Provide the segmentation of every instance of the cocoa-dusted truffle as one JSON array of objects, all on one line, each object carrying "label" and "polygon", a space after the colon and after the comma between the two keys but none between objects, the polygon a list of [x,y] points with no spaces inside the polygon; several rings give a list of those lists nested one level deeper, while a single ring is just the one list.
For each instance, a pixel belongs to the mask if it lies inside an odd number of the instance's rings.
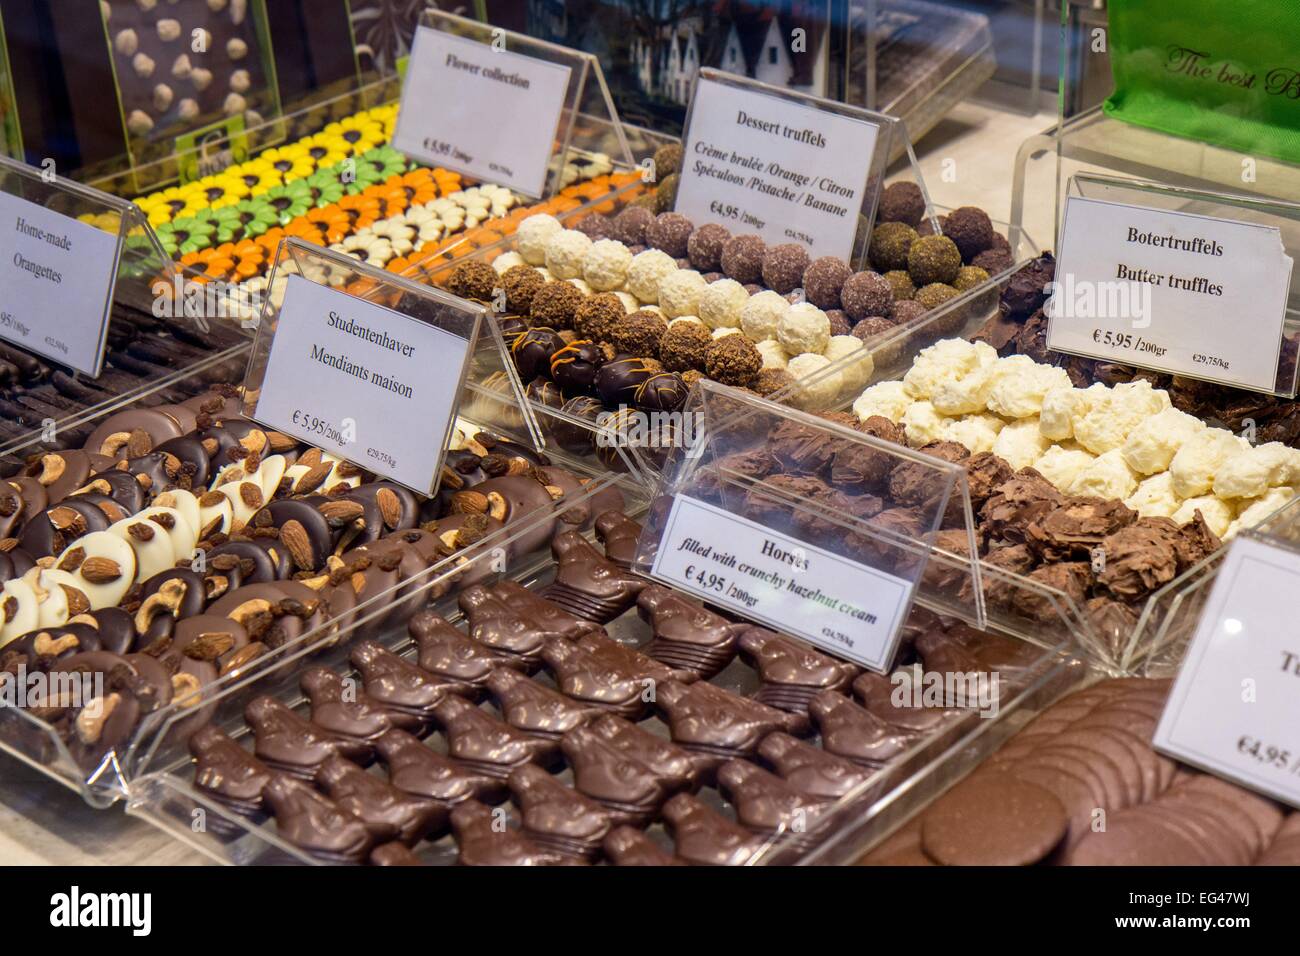
[{"label": "cocoa-dusted truffle", "polygon": [[643,207],[631,205],[616,216],[613,221],[610,237],[624,242],[628,247],[645,243],[645,230],[655,218],[653,211]]},{"label": "cocoa-dusted truffle", "polygon": [[676,143],[670,143],[659,147],[653,155],[654,172],[656,179],[661,180],[666,176],[679,173],[681,168],[683,157],[683,149],[681,145]]},{"label": "cocoa-dusted truffle", "polygon": [[943,227],[944,234],[956,244],[964,261],[968,262],[976,255],[992,247],[994,232],[990,218],[984,210],[971,206],[965,206],[954,210],[946,216]]},{"label": "cocoa-dusted truffle", "polygon": [[501,279],[491,265],[481,261],[466,261],[456,266],[448,280],[448,290],[462,298],[486,302],[491,301]]},{"label": "cocoa-dusted truffle", "polygon": [[611,342],[614,328],[626,316],[626,310],[619,298],[614,293],[600,293],[585,298],[575,309],[573,317],[573,327],[581,337],[600,342]]},{"label": "cocoa-dusted truffle", "polygon": [[646,243],[651,247],[662,251],[676,259],[686,257],[690,237],[694,230],[694,224],[684,215],[673,212],[661,212],[646,228],[645,235]]},{"label": "cocoa-dusted truffle", "polygon": [[668,327],[668,323],[660,314],[646,310],[639,310],[619,320],[613,327],[611,340],[616,348],[620,351],[634,356],[658,358],[660,351],[660,343]]},{"label": "cocoa-dusted truffle", "polygon": [[973,266],[963,266],[958,272],[952,283],[952,287],[961,293],[985,284],[989,279],[989,275],[984,269]]},{"label": "cocoa-dusted truffle", "polygon": [[883,278],[889,283],[895,302],[913,299],[917,290],[910,276],[905,270],[898,269],[889,271],[883,274]]},{"label": "cocoa-dusted truffle", "polygon": [[845,283],[853,273],[847,264],[835,256],[821,257],[809,264],[804,273],[802,283],[806,299],[824,310],[840,309],[841,304],[841,291]]},{"label": "cocoa-dusted truffle", "polygon": [[762,367],[762,357],[754,345],[744,335],[728,335],[710,343],[705,352],[705,370],[710,377],[724,384],[742,387],[749,385]]},{"label": "cocoa-dusted truffle", "polygon": [[851,334],[852,325],[844,312],[839,309],[832,309],[825,312],[830,325],[830,334],[832,338],[836,336]]},{"label": "cocoa-dusted truffle", "polygon": [[914,228],[920,223],[925,213],[925,201],[921,190],[915,183],[908,181],[900,181],[889,185],[883,190],[878,207],[877,217],[880,222],[903,222]]},{"label": "cocoa-dusted truffle", "polygon": [[703,273],[720,271],[722,253],[725,246],[732,237],[730,231],[720,224],[708,223],[695,230],[688,240],[687,253],[692,267]]},{"label": "cocoa-dusted truffle", "polygon": [[768,287],[781,294],[789,293],[800,286],[809,263],[808,253],[803,246],[795,243],[786,243],[769,248],[763,258],[761,272],[763,281]]},{"label": "cocoa-dusted truffle", "polygon": [[963,464],[967,472],[967,479],[974,509],[978,511],[987,500],[993,495],[995,490],[1013,477],[1014,473],[1008,462],[991,452],[983,452],[964,459]]},{"label": "cocoa-dusted truffle", "polygon": [[958,295],[958,291],[950,285],[935,282],[920,288],[912,301],[919,305],[926,311],[932,311]]},{"label": "cocoa-dusted truffle", "polygon": [[[1076,604],[1082,604],[1092,577],[1090,564],[1086,561],[1057,563],[1041,566],[1028,574],[1029,580],[1064,593]],[[1038,589],[1017,589],[1011,602],[1014,611],[1032,620],[1043,623],[1059,621],[1062,613],[1057,600],[1048,593]]]},{"label": "cocoa-dusted truffle", "polygon": [[734,237],[724,245],[720,261],[722,271],[729,277],[743,284],[758,283],[762,277],[762,267],[767,245],[757,235],[743,235]]},{"label": "cocoa-dusted truffle", "polygon": [[865,271],[856,273],[849,277],[844,284],[840,294],[844,312],[856,322],[871,316],[889,317],[894,306],[892,290],[888,282],[880,275],[874,272]]},{"label": "cocoa-dusted truffle", "polygon": [[894,222],[878,225],[872,232],[868,250],[868,256],[874,268],[881,271],[900,269],[907,269],[909,250],[918,237],[916,230],[905,223]]},{"label": "cocoa-dusted truffle", "polygon": [[530,307],[530,316],[535,324],[547,326],[557,329],[571,328],[576,310],[583,302],[584,296],[576,287],[565,281],[550,281],[534,293]]},{"label": "cocoa-dusted truffle", "polygon": [[546,280],[538,270],[526,264],[520,264],[507,269],[501,277],[501,283],[505,293],[507,308],[512,312],[524,315],[529,313],[534,295],[546,284]]},{"label": "cocoa-dusted truffle", "polygon": [[660,214],[672,211],[675,205],[680,179],[679,175],[675,173],[662,178],[655,189],[655,210]]},{"label": "cocoa-dusted truffle", "polygon": [[1105,562],[1097,578],[1098,586],[1120,600],[1133,601],[1143,597],[1172,580],[1178,573],[1177,543],[1180,536],[1180,528],[1168,518],[1140,518],[1132,524],[1104,538],[1100,545]]},{"label": "cocoa-dusted truffle", "polygon": [[989,275],[995,275],[1011,268],[1014,264],[1014,260],[1010,252],[1004,251],[996,248],[983,251],[974,257],[970,265],[984,269]]},{"label": "cocoa-dusted truffle", "polygon": [[963,264],[961,254],[954,242],[946,236],[928,236],[919,238],[911,244],[908,254],[906,267],[914,282],[919,286],[923,286],[934,283],[950,283],[954,278]]},{"label": "cocoa-dusted truffle", "polygon": [[682,372],[692,369],[703,371],[706,365],[705,360],[706,351],[714,342],[709,329],[701,323],[691,322],[677,322],[665,331],[660,341],[659,357],[667,370]]},{"label": "cocoa-dusted truffle", "polygon": [[761,396],[766,397],[788,387],[793,384],[795,380],[785,369],[768,368],[761,370],[754,379],[750,387]]},{"label": "cocoa-dusted truffle", "polygon": [[1061,505],[1036,518],[1026,529],[1025,540],[1044,560],[1090,559],[1092,549],[1101,544],[1102,540],[1134,522],[1138,515],[1119,500],[1082,497],[1068,499]]}]

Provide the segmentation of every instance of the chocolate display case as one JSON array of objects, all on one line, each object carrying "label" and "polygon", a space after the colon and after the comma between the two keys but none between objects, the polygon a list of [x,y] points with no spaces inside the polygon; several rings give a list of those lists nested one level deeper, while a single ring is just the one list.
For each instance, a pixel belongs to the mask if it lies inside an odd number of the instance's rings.
[{"label": "chocolate display case", "polygon": [[0,155],[16,158],[22,155],[21,134],[17,112],[17,105],[12,83],[4,30],[3,15],[0,13]]}]

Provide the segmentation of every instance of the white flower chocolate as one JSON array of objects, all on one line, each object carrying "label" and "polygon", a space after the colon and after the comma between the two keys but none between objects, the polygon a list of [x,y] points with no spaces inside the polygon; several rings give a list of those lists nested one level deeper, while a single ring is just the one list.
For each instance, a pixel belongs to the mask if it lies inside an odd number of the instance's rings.
[{"label": "white flower chocolate", "polygon": [[996,416],[984,413],[966,415],[949,423],[944,431],[946,439],[960,443],[969,450],[972,455],[992,451],[998,435],[1007,424]]},{"label": "white flower chocolate", "polygon": [[941,384],[957,380],[982,366],[994,364],[998,357],[996,351],[984,343],[972,343],[957,339],[945,339],[921,350],[903,380],[910,394],[919,399],[929,399]]},{"label": "white flower chocolate", "polygon": [[1174,493],[1172,473],[1164,471],[1141,480],[1136,489],[1125,501],[1126,505],[1136,511],[1143,517],[1172,517],[1178,510],[1183,501]]},{"label": "white flower chocolate", "polygon": [[1212,495],[1207,495],[1190,498],[1182,501],[1178,509],[1170,516],[1172,520],[1181,525],[1191,522],[1194,518],[1197,511],[1201,513],[1207,525],[1216,536],[1223,537],[1233,521],[1234,515],[1233,508],[1227,503]]},{"label": "white flower chocolate", "polygon": [[1099,456],[1083,468],[1066,490],[1073,495],[1122,500],[1134,493],[1138,484],[1138,476],[1125,462],[1120,449],[1114,449]]},{"label": "white flower chocolate", "polygon": [[1221,498],[1254,498],[1262,496],[1271,488],[1285,483],[1291,460],[1291,450],[1277,441],[1246,449],[1242,454],[1230,457],[1215,474],[1213,484],[1214,493]]},{"label": "white flower chocolate", "polygon": [[937,413],[932,403],[928,401],[913,401],[902,415],[900,422],[906,429],[908,443],[915,448],[933,441],[945,440],[950,419]]}]

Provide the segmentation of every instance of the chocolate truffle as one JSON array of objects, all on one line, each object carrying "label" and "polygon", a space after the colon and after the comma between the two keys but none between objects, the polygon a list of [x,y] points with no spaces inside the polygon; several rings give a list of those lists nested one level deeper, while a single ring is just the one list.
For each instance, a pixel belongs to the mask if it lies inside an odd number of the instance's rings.
[{"label": "chocolate truffle", "polygon": [[900,358],[903,345],[902,340],[886,347],[871,341],[895,330],[896,326],[891,320],[880,317],[868,317],[855,325],[851,334],[869,345],[875,364],[882,367],[890,366]]},{"label": "chocolate truffle", "polygon": [[630,246],[642,244],[645,242],[645,230],[654,219],[654,214],[648,209],[636,206],[630,206],[614,217],[612,224],[611,237],[619,240]]},{"label": "chocolate truffle", "polygon": [[597,213],[586,217],[579,222],[575,228],[586,235],[594,241],[612,237],[610,221]]},{"label": "chocolate truffle", "polygon": [[896,325],[903,325],[915,321],[925,314],[927,308],[921,303],[909,298],[909,300],[895,302],[891,318]]},{"label": "chocolate truffle", "polygon": [[706,364],[705,357],[706,351],[714,342],[711,333],[702,323],[690,322],[675,322],[665,331],[660,341],[659,358],[667,370],[682,372],[692,369],[703,371]]},{"label": "chocolate truffle", "polygon": [[913,280],[919,287],[935,283],[950,283],[955,277],[962,264],[961,254],[954,242],[945,236],[919,237],[910,247],[907,259],[907,269]]},{"label": "chocolate truffle", "polygon": [[1030,316],[1044,305],[1048,296],[1046,288],[1055,278],[1055,260],[1050,252],[1044,252],[1041,256],[1026,264],[1011,276],[1000,297],[1000,309],[1013,318]]},{"label": "chocolate truffle", "polygon": [[921,222],[917,225],[916,229],[918,236],[925,236],[941,234],[946,220],[946,216],[937,216],[939,230],[939,234],[935,232],[934,221],[931,217],[924,217]]},{"label": "chocolate truffle", "polygon": [[534,296],[547,282],[539,271],[533,267],[525,264],[520,264],[507,269],[501,277],[501,283],[505,293],[507,307],[510,311],[524,315],[529,314]]},{"label": "chocolate truffle", "polygon": [[871,235],[868,253],[871,263],[875,269],[882,271],[908,268],[908,258],[911,246],[918,237],[916,230],[904,223],[882,223],[874,229]]},{"label": "chocolate truffle", "polygon": [[693,232],[688,241],[688,257],[692,267],[704,274],[721,270],[721,260],[723,249],[731,238],[730,231],[720,224],[710,223],[700,227]]},{"label": "chocolate truffle", "polygon": [[904,270],[891,270],[883,274],[883,278],[889,283],[895,302],[913,299],[916,292],[916,287],[908,273]]},{"label": "chocolate truffle", "polygon": [[511,348],[511,352],[522,381],[531,381],[540,375],[549,374],[551,357],[566,345],[555,330],[548,327],[536,327],[529,330],[516,338]]},{"label": "chocolate truffle", "polygon": [[683,157],[683,149],[681,145],[676,143],[670,143],[659,147],[653,155],[653,161],[655,178],[660,180],[669,175],[680,173]]},{"label": "chocolate truffle", "polygon": [[593,390],[598,370],[614,356],[609,346],[601,346],[589,340],[576,340],[553,354],[550,367],[551,377],[566,395],[589,393]]},{"label": "chocolate truffle", "polygon": [[660,343],[669,325],[662,316],[652,311],[641,310],[625,317],[615,323],[611,331],[611,340],[618,351],[641,357],[659,357]]},{"label": "chocolate truffle", "polygon": [[679,174],[673,173],[663,178],[656,187],[655,194],[655,210],[661,214],[669,212],[674,208],[680,179]]},{"label": "chocolate truffle", "polygon": [[878,273],[865,271],[853,274],[844,283],[840,296],[844,311],[848,317],[856,322],[872,316],[889,317],[893,309],[893,294],[889,283]]},{"label": "chocolate truffle", "polygon": [[656,216],[655,220],[646,227],[645,234],[646,243],[652,248],[659,249],[675,259],[680,259],[687,255],[689,239],[694,230],[694,225],[688,218],[681,214],[673,212],[663,212]]},{"label": "chocolate truffle", "polygon": [[923,307],[927,312],[935,309],[954,298],[959,294],[956,289],[948,285],[940,283],[932,283],[925,286],[918,291],[914,301]]},{"label": "chocolate truffle", "polygon": [[1014,264],[1012,253],[997,249],[990,249],[977,254],[971,261],[971,265],[983,269],[991,276],[1010,269]]},{"label": "chocolate truffle", "polygon": [[976,255],[992,247],[994,231],[989,216],[981,208],[966,206],[954,210],[947,215],[943,227],[944,234],[956,244],[964,261],[969,261]]},{"label": "chocolate truffle", "polygon": [[883,191],[879,203],[877,217],[880,222],[902,222],[914,228],[920,223],[926,208],[924,197],[920,189],[915,183],[908,181],[900,181],[888,185]]},{"label": "chocolate truffle", "polygon": [[815,305],[825,310],[839,309],[841,304],[841,291],[845,283],[852,275],[852,271],[845,262],[834,256],[825,256],[813,261],[806,269],[803,276],[802,284],[806,298]]},{"label": "chocolate truffle", "polygon": [[724,245],[720,260],[722,271],[729,277],[743,284],[756,283],[762,279],[762,268],[767,246],[757,235],[741,235],[733,238]]},{"label": "chocolate truffle", "polygon": [[530,316],[534,323],[551,327],[558,330],[572,328],[575,310],[583,303],[584,296],[577,288],[565,281],[551,281],[535,292],[530,307]]},{"label": "chocolate truffle", "polygon": [[448,282],[449,291],[462,298],[481,301],[491,301],[500,279],[495,270],[483,261],[467,261],[455,267]]},{"label": "chocolate truffle", "polygon": [[748,386],[762,368],[762,358],[755,345],[742,335],[732,334],[710,342],[705,353],[705,370],[710,377],[724,384],[741,387]]},{"label": "chocolate truffle", "polygon": [[766,368],[759,371],[750,386],[759,396],[767,397],[792,385],[795,380],[785,369]]},{"label": "chocolate truffle", "polygon": [[599,342],[611,341],[614,328],[626,316],[626,311],[621,301],[612,293],[601,293],[585,298],[573,312],[573,328],[582,337]]},{"label": "chocolate truffle", "polygon": [[657,372],[647,379],[639,386],[634,394],[634,401],[637,407],[650,411],[675,411],[684,404],[689,390],[680,375],[674,372]]},{"label": "chocolate truffle", "polygon": [[697,369],[689,369],[680,373],[682,379],[688,390],[700,381],[706,378],[703,372]]},{"label": "chocolate truffle", "polygon": [[606,407],[615,407],[621,405],[631,405],[635,399],[636,390],[657,371],[647,364],[644,359],[637,357],[621,357],[603,365],[596,376],[595,383],[596,392]]},{"label": "chocolate truffle", "polygon": [[803,275],[809,264],[809,255],[803,246],[795,243],[787,243],[772,247],[764,254],[761,270],[762,279],[768,287],[781,294],[786,294],[799,287],[803,279]]},{"label": "chocolate truffle", "polygon": [[989,280],[989,274],[984,269],[974,266],[963,266],[958,272],[952,283],[953,288],[960,292],[964,292],[984,284]]},{"label": "chocolate truffle", "polygon": [[852,325],[843,311],[839,309],[832,309],[825,312],[830,325],[830,333],[832,338],[836,336],[851,334]]}]

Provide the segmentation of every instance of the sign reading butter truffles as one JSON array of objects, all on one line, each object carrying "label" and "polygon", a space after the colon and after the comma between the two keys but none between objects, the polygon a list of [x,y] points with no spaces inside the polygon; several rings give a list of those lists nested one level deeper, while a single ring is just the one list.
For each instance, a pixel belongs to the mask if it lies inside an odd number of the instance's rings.
[{"label": "sign reading butter truffles", "polygon": [[118,236],[8,193],[0,193],[0,287],[5,291],[0,301],[0,338],[94,377],[100,373],[118,261]]},{"label": "sign reading butter truffles", "polygon": [[1300,590],[1300,555],[1250,538],[1238,538],[1226,555],[1154,736],[1154,746],[1162,752],[1300,808],[1300,634],[1295,627],[1295,596]]},{"label": "sign reading butter truffles", "polygon": [[879,132],[875,124],[824,110],[810,103],[801,103],[700,75],[693,95],[675,209],[697,223],[714,222],[727,226],[733,234],[757,234],[770,244],[796,242],[807,246],[813,258],[830,255],[850,262]]},{"label": "sign reading butter truffles", "polygon": [[393,141],[394,148],[427,164],[455,170],[477,179],[503,185],[535,198],[543,194],[571,72],[569,68],[422,26],[416,30]]},{"label": "sign reading butter truffles", "polygon": [[1278,228],[1072,196],[1067,203],[1053,297],[1047,308],[1049,322],[1047,341],[1049,349],[1260,391],[1274,392],[1292,266]]},{"label": "sign reading butter truffles", "polygon": [[749,618],[803,639],[871,669],[883,672],[893,658],[901,625],[910,602],[911,582],[863,565],[688,496],[676,494],[651,569],[651,576]]},{"label": "sign reading butter truffles", "polygon": [[420,492],[432,488],[459,393],[462,369],[469,356],[469,341],[422,321],[295,276],[289,276],[255,412],[256,420]]}]

